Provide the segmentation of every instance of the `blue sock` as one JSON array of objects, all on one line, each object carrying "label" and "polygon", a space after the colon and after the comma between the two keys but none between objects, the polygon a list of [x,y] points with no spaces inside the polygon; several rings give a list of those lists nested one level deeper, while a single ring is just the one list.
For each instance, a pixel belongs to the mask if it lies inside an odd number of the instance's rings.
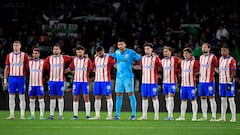
[{"label": "blue sock", "polygon": [[120,116],[121,106],[122,108],[122,102],[123,96],[116,96],[116,116]]},{"label": "blue sock", "polygon": [[129,96],[131,108],[132,112],[132,116],[136,116],[136,103],[137,105],[135,95],[130,95],[132,96]]}]

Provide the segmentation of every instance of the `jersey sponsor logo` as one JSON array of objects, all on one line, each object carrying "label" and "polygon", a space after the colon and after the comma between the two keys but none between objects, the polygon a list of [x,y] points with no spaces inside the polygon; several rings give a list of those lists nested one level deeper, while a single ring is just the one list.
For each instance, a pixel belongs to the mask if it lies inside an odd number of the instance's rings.
[{"label": "jersey sponsor logo", "polygon": [[166,70],[172,70],[174,68],[171,66],[164,66],[163,69]]},{"label": "jersey sponsor logo", "polygon": [[105,64],[103,65],[96,65],[96,68],[106,68],[108,66]]},{"label": "jersey sponsor logo", "polygon": [[154,66],[152,65],[148,65],[150,66],[143,66],[143,68],[150,69],[154,68]]},{"label": "jersey sponsor logo", "polygon": [[20,63],[10,63],[11,66],[22,66],[24,64]]},{"label": "jersey sponsor logo", "polygon": [[52,67],[62,67],[62,64],[52,64]]},{"label": "jersey sponsor logo", "polygon": [[30,69],[31,72],[41,72],[43,70],[39,69]]},{"label": "jersey sponsor logo", "polygon": [[223,70],[226,71],[230,69],[227,67],[221,67],[220,70]]},{"label": "jersey sponsor logo", "polygon": [[77,68],[74,70],[80,71],[87,70],[87,68]]},{"label": "jersey sponsor logo", "polygon": [[192,70],[190,69],[183,69],[182,72],[192,72]]},{"label": "jersey sponsor logo", "polygon": [[200,68],[201,67],[209,68],[210,66],[210,64],[200,64]]}]

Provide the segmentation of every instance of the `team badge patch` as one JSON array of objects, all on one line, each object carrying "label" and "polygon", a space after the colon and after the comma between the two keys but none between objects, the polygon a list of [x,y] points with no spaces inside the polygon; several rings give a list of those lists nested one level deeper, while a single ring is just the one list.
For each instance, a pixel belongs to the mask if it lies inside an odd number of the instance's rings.
[{"label": "team badge patch", "polygon": [[176,86],[174,85],[172,85],[172,89],[175,90],[176,88]]}]

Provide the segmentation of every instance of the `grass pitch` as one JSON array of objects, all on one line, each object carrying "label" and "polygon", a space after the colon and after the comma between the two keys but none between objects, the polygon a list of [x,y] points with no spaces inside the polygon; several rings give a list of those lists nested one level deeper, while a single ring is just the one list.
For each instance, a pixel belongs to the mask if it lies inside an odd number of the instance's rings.
[{"label": "grass pitch", "polygon": [[[207,135],[240,135],[240,121],[239,114],[237,114],[237,122],[233,123],[229,122],[231,116],[227,113],[227,122],[212,122],[208,121],[200,122],[191,122],[192,113],[186,113],[186,121],[166,121],[162,120],[168,115],[164,112],[160,112],[160,121],[153,121],[153,113],[151,112],[148,113],[148,120],[144,121],[129,121],[128,118],[131,114],[130,112],[121,112],[121,120],[116,121],[112,120],[105,120],[107,113],[105,112],[101,112],[101,120],[85,120],[85,112],[79,112],[79,120],[70,120],[72,116],[73,112],[64,112],[64,120],[58,120],[57,117],[53,120],[39,120],[39,112],[36,112],[36,120],[19,120],[19,111],[15,112],[15,120],[6,120],[5,118],[9,115],[9,111],[0,111],[0,135],[77,135],[75,134],[84,135],[160,135]],[[179,115],[179,113],[174,113],[174,117],[177,118]],[[141,112],[137,112],[137,117],[141,117]],[[45,117],[47,117],[50,112],[45,112]],[[31,115],[29,112],[26,112],[26,117]],[[92,112],[90,116],[94,116],[94,112]],[[202,116],[199,112],[198,117]],[[212,114],[208,114],[209,118]],[[221,114],[217,114],[218,118]],[[56,114],[59,112],[55,112]]]}]

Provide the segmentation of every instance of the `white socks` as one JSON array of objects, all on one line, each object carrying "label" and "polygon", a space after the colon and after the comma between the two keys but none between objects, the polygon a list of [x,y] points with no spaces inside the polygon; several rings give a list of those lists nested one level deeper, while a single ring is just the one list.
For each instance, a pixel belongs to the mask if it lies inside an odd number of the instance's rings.
[{"label": "white socks", "polygon": [[217,110],[215,98],[211,98],[213,99],[209,99],[211,107],[212,117],[215,118],[216,118],[216,112]]},{"label": "white socks", "polygon": [[30,108],[31,116],[35,116],[35,99],[30,99],[29,108]]},{"label": "white socks", "polygon": [[78,116],[78,111],[79,105],[79,101],[73,101],[73,110],[74,116]]},{"label": "white socks", "polygon": [[201,99],[201,106],[203,117],[207,118],[207,110],[208,106],[207,99]]},{"label": "white socks", "polygon": [[64,99],[62,98],[58,98],[58,104],[59,112],[59,116],[63,116],[64,104]]},{"label": "white socks", "polygon": [[45,106],[45,104],[44,99],[38,99],[39,103],[40,115],[40,116],[44,116]]},{"label": "white socks", "polygon": [[113,101],[111,97],[110,99],[107,99],[107,104],[108,116],[112,116],[113,105]]},{"label": "white socks", "polygon": [[193,114],[192,119],[197,119],[198,105],[196,100],[192,100],[194,101],[191,101],[192,105],[192,110]]},{"label": "white socks", "polygon": [[[96,117],[100,117],[101,103],[101,99],[95,99],[94,108],[95,106],[95,113]],[[89,116],[89,115],[88,114],[88,116]]]},{"label": "white socks", "polygon": [[86,116],[90,116],[90,112],[91,106],[90,105],[90,101],[86,102],[85,103]]},{"label": "white socks", "polygon": [[226,113],[228,104],[227,101],[227,97],[221,97],[221,118],[225,120],[226,118]]},{"label": "white socks", "polygon": [[[40,116],[44,116],[45,106],[44,99],[38,99],[39,102]],[[29,108],[30,108],[31,116],[35,116],[35,103],[36,99],[30,99]]]},{"label": "white socks", "polygon": [[236,106],[235,102],[234,97],[229,97],[228,100],[230,105],[230,109],[232,117],[231,120],[236,121]]},{"label": "white socks", "polygon": [[24,116],[25,112],[26,105],[25,96],[24,94],[20,94],[19,96],[20,104],[20,108],[21,116]]},{"label": "white socks", "polygon": [[143,117],[147,117],[148,104],[148,100],[143,99],[142,102],[142,115]]},{"label": "white socks", "polygon": [[15,106],[15,95],[9,95],[9,104],[10,116],[14,116]]},{"label": "white socks", "polygon": [[50,99],[50,115],[54,116],[56,105],[56,99]]},{"label": "white socks", "polygon": [[167,112],[169,111],[168,104],[168,99],[169,98],[165,97],[166,106]]},{"label": "white socks", "polygon": [[187,107],[187,101],[181,101],[181,117],[185,118],[185,115]]},{"label": "white socks", "polygon": [[167,106],[168,110],[168,117],[173,117],[174,101],[174,97],[168,97],[168,108]]},{"label": "white socks", "polygon": [[157,99],[153,100],[152,100],[155,114],[155,118],[156,116],[158,119],[159,109],[159,100]]}]

